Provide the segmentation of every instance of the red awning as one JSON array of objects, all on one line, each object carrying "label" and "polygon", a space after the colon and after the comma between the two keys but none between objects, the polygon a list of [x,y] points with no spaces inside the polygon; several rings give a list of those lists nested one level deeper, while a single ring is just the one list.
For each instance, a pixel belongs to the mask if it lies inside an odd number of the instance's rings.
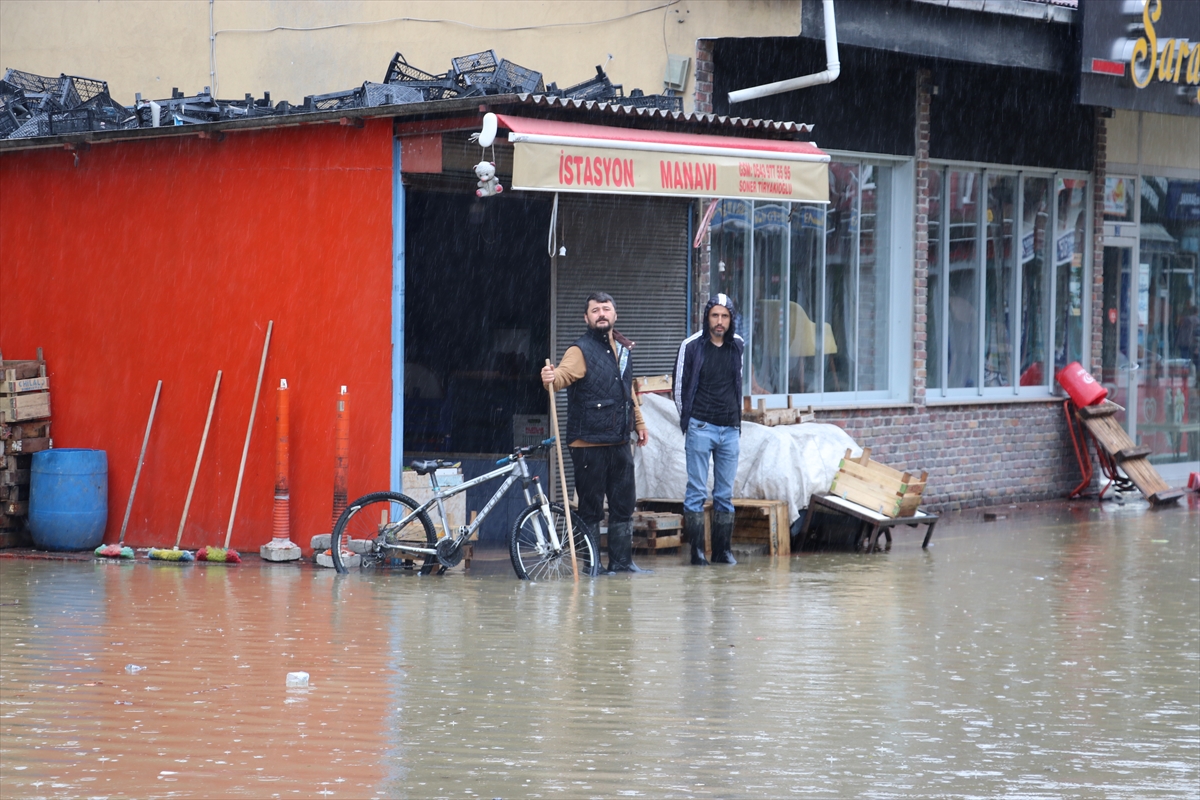
[{"label": "red awning", "polygon": [[608,143],[632,143],[646,145],[643,149],[667,152],[687,152],[694,148],[711,148],[715,150],[731,150],[760,153],[774,157],[803,156],[805,160],[829,162],[829,156],[810,142],[723,136],[562,122],[554,120],[526,118],[503,114],[496,114],[499,125],[517,136],[510,136],[510,141],[536,141],[529,137],[575,140],[591,140]]}]

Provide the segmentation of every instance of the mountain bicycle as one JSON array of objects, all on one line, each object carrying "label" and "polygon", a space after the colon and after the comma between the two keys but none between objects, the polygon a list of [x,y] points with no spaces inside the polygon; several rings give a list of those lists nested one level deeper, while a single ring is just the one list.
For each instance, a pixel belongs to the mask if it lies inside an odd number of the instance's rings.
[{"label": "mountain bicycle", "polygon": [[[520,480],[527,506],[518,516],[507,537],[510,558],[518,579],[551,580],[573,577],[564,506],[549,501],[537,476],[531,475],[525,456],[549,449],[556,441],[552,437],[536,445],[515,448],[512,454],[495,462],[502,467],[455,486],[443,488],[438,485],[437,470],[458,465],[441,459],[412,461],[410,467],[419,475],[428,476],[434,496],[422,504],[398,492],[376,492],[358,498],[345,509],[334,526],[330,548],[335,568],[343,575],[348,572],[341,544],[348,539],[362,539],[370,542],[361,562],[362,567],[399,566],[425,575],[444,572],[462,562],[464,546],[504,494]],[[451,532],[443,501],[469,489],[500,477],[506,478],[472,522]],[[577,565],[582,575],[599,574],[600,550],[594,534],[583,525],[575,523],[573,535]],[[429,512],[436,511],[442,528],[436,533]]]}]

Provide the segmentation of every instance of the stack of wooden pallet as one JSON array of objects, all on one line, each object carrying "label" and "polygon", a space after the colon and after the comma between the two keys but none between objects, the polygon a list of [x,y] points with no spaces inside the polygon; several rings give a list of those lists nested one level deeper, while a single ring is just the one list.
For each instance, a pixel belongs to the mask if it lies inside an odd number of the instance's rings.
[{"label": "stack of wooden pallet", "polygon": [[53,447],[50,435],[50,407],[49,384],[40,347],[36,360],[0,360],[0,473],[0,547],[23,544],[23,534],[28,508],[31,462],[33,453]]},{"label": "stack of wooden pallet", "polygon": [[[732,544],[750,547],[768,555],[790,555],[790,530],[788,506],[787,501],[734,498],[733,502],[735,513]],[[669,539],[678,539],[680,545],[687,543],[682,535],[683,501],[677,499],[647,498],[636,501],[639,511],[635,513],[635,547],[637,547],[639,532],[637,519],[639,515],[676,518],[680,529]],[[704,509],[706,552],[710,553],[712,504],[709,500]],[[657,541],[664,541],[663,533],[657,533]],[[660,548],[679,545],[659,544]],[[659,531],[665,530],[659,522]]]},{"label": "stack of wooden pallet", "polygon": [[830,494],[869,509],[890,518],[913,516],[917,511],[926,482],[927,473],[922,472],[919,478],[909,473],[900,471],[870,459],[870,448],[865,448],[859,458],[852,458],[851,450],[847,449],[829,491]]},{"label": "stack of wooden pallet", "polygon": [[661,550],[680,547],[682,543],[682,514],[660,511],[634,511],[632,519],[633,525],[633,546],[635,550],[655,552]]},{"label": "stack of wooden pallet", "polygon": [[788,396],[786,408],[765,408],[765,400],[760,398],[756,408],[751,408],[751,397],[745,397],[743,401],[742,420],[770,427],[781,425],[789,425],[806,423],[815,421],[815,411],[811,405],[806,408],[794,407],[792,397]]}]

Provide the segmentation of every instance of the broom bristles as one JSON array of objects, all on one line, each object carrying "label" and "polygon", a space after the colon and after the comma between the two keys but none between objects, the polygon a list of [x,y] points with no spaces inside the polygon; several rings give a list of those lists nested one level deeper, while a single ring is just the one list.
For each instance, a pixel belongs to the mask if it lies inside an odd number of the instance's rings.
[{"label": "broom bristles", "polygon": [[195,556],[191,552],[186,550],[164,549],[160,549],[152,548],[149,552],[149,558],[157,560],[171,561],[190,562],[194,560]]},{"label": "broom bristles", "polygon": [[132,559],[136,557],[131,547],[124,547],[114,544],[102,545],[96,548],[95,555],[99,557],[115,558]]},{"label": "broom bristles", "polygon": [[229,550],[222,548],[208,546],[198,550],[196,554],[196,559],[200,561],[235,563],[242,563],[239,554],[234,550]]}]

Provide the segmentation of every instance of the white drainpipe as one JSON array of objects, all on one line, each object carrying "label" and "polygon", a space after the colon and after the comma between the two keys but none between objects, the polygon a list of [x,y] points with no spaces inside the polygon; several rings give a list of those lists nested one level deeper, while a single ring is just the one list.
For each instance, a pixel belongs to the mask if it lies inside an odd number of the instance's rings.
[{"label": "white drainpipe", "polygon": [[840,74],[833,0],[823,0],[823,10],[827,67],[824,71],[804,76],[748,88],[729,93],[728,98],[731,103],[737,103],[804,88],[833,82]]}]

